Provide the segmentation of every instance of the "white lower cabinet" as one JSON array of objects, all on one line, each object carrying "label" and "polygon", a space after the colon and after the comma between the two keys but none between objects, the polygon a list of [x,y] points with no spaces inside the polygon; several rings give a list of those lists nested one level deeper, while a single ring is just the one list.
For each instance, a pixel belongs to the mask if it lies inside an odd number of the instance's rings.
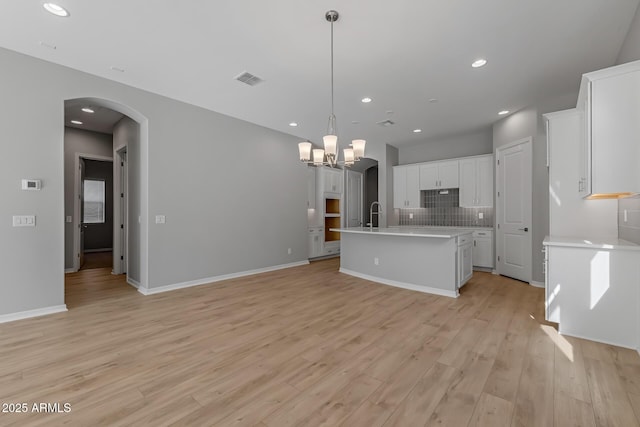
[{"label": "white lower cabinet", "polygon": [[458,244],[458,288],[464,286],[468,280],[472,277],[473,273],[472,258],[472,248],[471,237],[468,237],[465,242],[459,241]]},{"label": "white lower cabinet", "polygon": [[473,267],[490,268],[494,268],[493,239],[493,230],[487,230],[484,229],[480,230],[474,230],[473,235]]},{"label": "white lower cabinet", "polygon": [[308,252],[308,258],[313,258],[318,257],[323,255],[323,239],[322,237],[325,230],[321,227],[309,227]]},{"label": "white lower cabinet", "polygon": [[546,251],[545,316],[548,321],[557,322],[559,333],[629,348],[637,349],[639,344],[640,286],[640,252],[636,250],[623,250],[600,247],[595,248],[556,246],[545,241]]}]

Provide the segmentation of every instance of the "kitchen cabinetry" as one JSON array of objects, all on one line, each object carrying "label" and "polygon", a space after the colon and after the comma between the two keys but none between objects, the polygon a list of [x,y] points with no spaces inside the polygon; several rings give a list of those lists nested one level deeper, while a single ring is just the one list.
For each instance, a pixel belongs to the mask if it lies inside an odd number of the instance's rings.
[{"label": "kitchen cabinetry", "polygon": [[419,183],[420,181],[419,190],[427,190],[449,188],[459,188],[459,161],[455,160],[456,161],[432,162],[419,165]]},{"label": "kitchen cabinetry", "polygon": [[417,165],[405,165],[401,166],[393,166],[394,208],[420,208],[419,170]]},{"label": "kitchen cabinetry", "polygon": [[470,234],[457,237],[458,254],[457,265],[458,265],[457,278],[457,287],[460,288],[472,277],[473,273],[472,263],[473,253],[472,238]]},{"label": "kitchen cabinetry", "polygon": [[459,203],[460,207],[493,207],[493,155],[482,156],[462,159],[459,162]]},{"label": "kitchen cabinetry", "polygon": [[483,229],[481,230],[474,230],[473,235],[473,266],[484,268],[494,268],[493,253],[493,230],[487,230]]},{"label": "kitchen cabinetry", "polygon": [[343,171],[339,169],[332,169],[324,167],[318,169],[320,175],[319,179],[321,180],[322,186],[322,192],[326,192],[340,194],[343,192]]},{"label": "kitchen cabinetry", "polygon": [[640,329],[638,324],[640,288],[640,254],[639,247],[616,239],[607,239],[600,241],[595,239],[547,238],[544,242],[546,250],[545,316],[548,321],[557,322],[559,333],[605,343],[636,349],[640,343],[639,338]]},{"label": "kitchen cabinetry", "polygon": [[638,139],[640,132],[640,61],[633,62],[583,75],[577,108],[583,112],[581,144],[578,158],[579,162],[578,191],[583,197],[596,198],[610,198],[621,197],[640,192],[640,169],[637,164],[640,153],[640,145]]},{"label": "kitchen cabinetry", "polygon": [[309,167],[307,169],[307,209],[316,209],[316,173],[315,168]]},{"label": "kitchen cabinetry", "polygon": [[308,231],[309,231],[308,250],[308,258],[313,258],[318,257],[323,255],[323,242],[322,237],[325,230],[321,227],[310,227]]}]

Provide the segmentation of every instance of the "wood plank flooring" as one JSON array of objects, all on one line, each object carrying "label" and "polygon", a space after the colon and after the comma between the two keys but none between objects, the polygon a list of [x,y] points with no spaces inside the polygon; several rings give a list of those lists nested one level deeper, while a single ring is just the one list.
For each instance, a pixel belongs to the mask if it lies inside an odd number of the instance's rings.
[{"label": "wood plank flooring", "polygon": [[[271,427],[304,426],[638,426],[640,413],[640,358],[635,351],[558,335],[554,326],[543,321],[543,290],[499,276],[477,272],[455,300],[372,283],[338,273],[339,261],[335,258],[295,268],[144,297],[107,269],[86,270],[66,276],[66,301],[70,312],[0,324],[0,404],[28,403],[28,413],[0,413],[0,426],[141,426],[252,426]],[[70,403],[70,413],[31,413],[33,403]]]}]

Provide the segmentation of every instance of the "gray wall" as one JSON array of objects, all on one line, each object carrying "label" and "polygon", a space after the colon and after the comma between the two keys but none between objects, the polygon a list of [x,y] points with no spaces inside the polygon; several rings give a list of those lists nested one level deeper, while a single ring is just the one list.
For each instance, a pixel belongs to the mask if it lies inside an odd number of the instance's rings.
[{"label": "gray wall", "polygon": [[[148,215],[141,217],[141,227],[148,227],[148,287],[153,287],[307,260],[306,201],[306,169],[297,159],[297,138],[127,86],[9,51],[0,49],[3,77],[0,81],[0,127],[6,142],[3,154],[8,161],[0,170],[0,193],[4,197],[0,209],[0,256],[4,278],[0,284],[0,315],[64,304],[64,227],[63,120],[65,99],[93,97],[111,100],[130,107],[148,119]],[[37,227],[11,227],[11,215],[32,214],[37,216]],[[20,191],[20,178],[42,178],[43,190],[37,191]],[[158,225],[149,221],[158,214],[166,214],[166,224]],[[140,175],[146,170],[145,145],[142,149]],[[287,255],[287,248],[292,248],[292,255]]]},{"label": "gray wall", "polygon": [[478,131],[429,140],[407,146],[403,145],[399,147],[399,164],[407,164],[471,156],[493,153],[493,134],[491,126]]},{"label": "gray wall", "polygon": [[[532,137],[532,273],[532,280],[538,282],[544,282],[542,242],[549,233],[549,216],[548,171],[546,165],[546,130],[544,121],[541,115],[550,112],[575,107],[578,93],[570,93],[521,110],[495,123],[493,127],[493,145],[494,151],[502,145],[527,137]],[[576,85],[580,84],[580,76],[576,76]]]},{"label": "gray wall", "polygon": [[[112,157],[112,136],[107,134],[92,132],[74,128],[64,127],[64,208],[65,216],[74,216],[74,191],[75,159],[76,153],[89,154],[105,157]],[[72,269],[74,257],[73,232],[73,223],[65,223],[64,230],[64,249],[65,269]],[[50,162],[56,163],[55,157]]]},{"label": "gray wall", "polygon": [[620,64],[637,60],[640,60],[640,4],[637,9],[633,20],[631,24],[630,28],[617,59],[616,64]]},{"label": "gray wall", "polygon": [[[640,245],[640,196],[633,197],[618,199],[618,238],[626,240]],[[624,214],[626,210],[627,216],[627,221],[625,221]]]},{"label": "gray wall", "polygon": [[113,236],[113,162],[92,160],[85,160],[85,179],[93,179],[105,181],[105,215],[103,223],[95,223],[85,224],[84,237],[84,247],[85,251],[104,249],[112,249]]}]

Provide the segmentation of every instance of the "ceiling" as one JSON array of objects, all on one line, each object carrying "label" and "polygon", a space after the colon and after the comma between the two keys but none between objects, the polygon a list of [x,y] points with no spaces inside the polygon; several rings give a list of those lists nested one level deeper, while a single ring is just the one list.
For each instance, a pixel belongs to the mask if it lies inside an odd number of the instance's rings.
[{"label": "ceiling", "polygon": [[[550,97],[577,91],[581,74],[614,64],[640,0],[457,0],[399,0],[388,2],[378,0],[312,1],[289,0],[179,1],[136,2],[124,0],[103,1],[58,0],[72,14],[62,19],[46,12],[39,0],[4,2],[0,20],[0,46],[232,116],[319,143],[326,132],[330,105],[330,25],[323,17],[328,10],[337,9],[341,17],[335,24],[335,107],[338,135],[342,141],[359,138],[398,146],[481,129],[498,120],[497,112],[504,109],[514,111]],[[252,88],[233,79],[245,70],[265,80]],[[475,69],[469,65],[479,56],[488,59],[488,65]],[[396,124],[387,128],[376,124],[389,118]],[[362,97],[372,97],[372,103],[361,103]]]},{"label": "ceiling", "polygon": [[[122,119],[123,114],[101,106],[96,105],[89,101],[84,101],[81,99],[70,100],[65,102],[65,126],[109,134],[113,133],[113,128],[118,121]],[[83,111],[83,108],[93,111],[94,113]],[[71,121],[80,121],[82,124],[76,124]]]}]

